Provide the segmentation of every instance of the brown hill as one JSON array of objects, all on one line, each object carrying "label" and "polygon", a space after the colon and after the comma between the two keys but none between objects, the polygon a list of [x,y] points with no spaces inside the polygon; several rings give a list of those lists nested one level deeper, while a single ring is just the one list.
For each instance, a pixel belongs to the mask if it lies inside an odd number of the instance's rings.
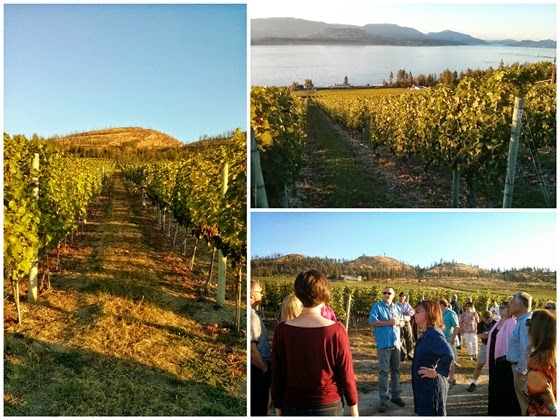
[{"label": "brown hill", "polygon": [[164,133],[155,130],[136,127],[123,127],[119,128],[115,128],[96,130],[73,134],[62,137],[53,138],[51,141],[67,147],[97,148],[108,147],[117,147],[125,149],[149,149],[172,148],[178,148],[184,146],[180,141]]},{"label": "brown hill", "polygon": [[382,256],[362,256],[354,260],[346,263],[347,268],[348,267],[360,269],[370,269],[377,270],[381,269],[398,270],[415,270],[412,266],[404,264],[393,258]]},{"label": "brown hill", "polygon": [[490,273],[488,270],[482,269],[469,265],[461,263],[442,263],[444,264],[439,264],[431,268],[425,272],[425,277],[438,276],[438,277],[445,276],[462,276],[460,277],[469,276],[479,276]]}]

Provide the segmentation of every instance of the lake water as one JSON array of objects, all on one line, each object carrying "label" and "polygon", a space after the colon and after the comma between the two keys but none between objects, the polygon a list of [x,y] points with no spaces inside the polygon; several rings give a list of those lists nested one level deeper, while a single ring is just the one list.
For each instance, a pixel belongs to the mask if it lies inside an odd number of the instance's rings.
[{"label": "lake water", "polygon": [[323,87],[334,83],[342,84],[346,75],[349,83],[354,85],[381,84],[384,79],[388,82],[390,71],[396,76],[398,69],[404,69],[416,76],[420,74],[433,74],[437,76],[446,69],[459,72],[468,68],[475,69],[486,69],[491,66],[497,68],[501,59],[506,65],[519,62],[553,61],[556,54],[556,49],[538,48],[528,48],[493,46],[453,46],[431,47],[375,46],[288,45],[284,46],[251,46],[251,85],[265,85],[288,86],[295,81],[302,84],[307,79],[311,79],[316,87]]}]

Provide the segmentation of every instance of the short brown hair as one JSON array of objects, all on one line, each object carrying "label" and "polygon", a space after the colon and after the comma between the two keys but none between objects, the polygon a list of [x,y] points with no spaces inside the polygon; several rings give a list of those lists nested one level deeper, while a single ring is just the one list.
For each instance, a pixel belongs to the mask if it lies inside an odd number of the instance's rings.
[{"label": "short brown hair", "polygon": [[492,318],[492,312],[487,310],[483,312],[482,316],[484,319],[488,319]]},{"label": "short brown hair", "polygon": [[446,299],[443,298],[439,300],[439,304],[443,305],[446,308],[448,308],[450,304],[449,303]]},{"label": "short brown hair", "polygon": [[426,318],[428,326],[432,326],[440,328],[444,328],[443,327],[442,311],[440,306],[441,300],[439,302],[434,300],[423,300],[416,305],[416,308],[421,307],[426,310]]},{"label": "short brown hair", "polygon": [[313,269],[309,269],[299,273],[294,282],[294,290],[295,294],[301,301],[304,307],[315,307],[322,303],[327,304],[330,300],[330,284],[325,275],[318,271]]}]

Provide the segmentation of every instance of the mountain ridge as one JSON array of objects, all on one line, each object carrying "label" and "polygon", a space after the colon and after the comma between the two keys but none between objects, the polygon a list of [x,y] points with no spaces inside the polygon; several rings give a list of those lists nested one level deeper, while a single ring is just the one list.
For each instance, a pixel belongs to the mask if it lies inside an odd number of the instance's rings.
[{"label": "mountain ridge", "polygon": [[330,24],[323,22],[287,17],[285,18],[260,18],[251,20],[251,45],[258,45],[313,44],[374,45],[433,46],[488,45],[522,46],[548,48],[555,48],[557,42],[549,39],[537,41],[529,40],[517,41],[509,39],[503,42],[497,41],[487,41],[465,34],[449,30],[438,32],[430,32],[425,34],[415,29],[387,23],[377,24],[368,24],[363,26],[340,24]]}]

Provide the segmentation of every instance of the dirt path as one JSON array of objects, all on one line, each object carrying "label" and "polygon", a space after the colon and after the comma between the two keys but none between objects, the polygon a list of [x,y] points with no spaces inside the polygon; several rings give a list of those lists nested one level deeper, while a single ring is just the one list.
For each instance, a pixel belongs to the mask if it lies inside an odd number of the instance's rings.
[{"label": "dirt path", "polygon": [[191,272],[185,259],[171,249],[169,238],[157,228],[150,211],[142,206],[139,199],[128,191],[121,176],[115,175],[105,193],[91,211],[87,225],[73,244],[63,250],[61,269],[53,276],[50,289],[41,291],[37,305],[24,303],[22,326],[16,325],[13,304],[4,302],[5,349],[5,415],[109,415],[113,416],[176,415],[244,415],[246,411],[246,347],[244,335],[233,331],[234,309],[230,303],[219,309],[213,299],[204,297],[201,292],[209,262],[208,253],[200,246],[197,269]]}]

